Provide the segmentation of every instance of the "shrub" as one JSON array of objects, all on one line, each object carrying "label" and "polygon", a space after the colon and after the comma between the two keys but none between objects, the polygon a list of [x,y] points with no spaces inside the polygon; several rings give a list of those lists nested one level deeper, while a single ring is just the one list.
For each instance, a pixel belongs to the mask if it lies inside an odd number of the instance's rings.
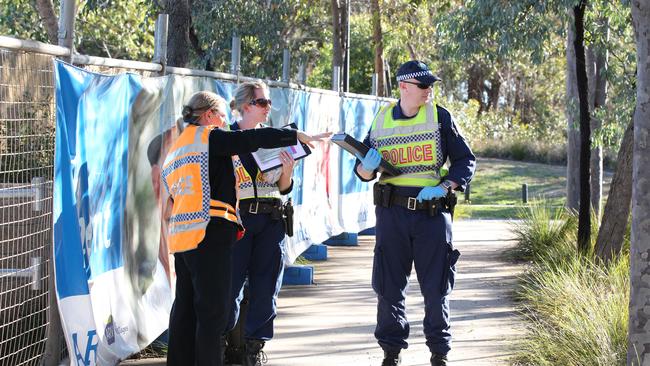
[{"label": "shrub", "polygon": [[[512,254],[519,259],[532,260],[532,266],[521,278],[516,294],[522,305],[521,312],[528,321],[528,335],[516,345],[516,352],[513,360],[516,365],[593,365],[597,366],[626,365],[629,291],[629,256],[623,255],[606,264],[594,259],[593,253],[579,254],[576,248],[577,215],[564,209],[555,210],[542,203],[534,203],[527,211],[520,213],[525,219],[514,225],[518,243]],[[597,220],[592,217],[592,238],[594,242],[598,228]]]}]

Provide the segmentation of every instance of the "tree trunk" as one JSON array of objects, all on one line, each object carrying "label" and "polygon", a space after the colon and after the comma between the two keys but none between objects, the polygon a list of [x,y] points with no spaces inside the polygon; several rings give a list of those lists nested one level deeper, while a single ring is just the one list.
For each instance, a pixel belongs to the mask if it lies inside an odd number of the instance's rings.
[{"label": "tree trunk", "polygon": [[48,36],[48,42],[55,45],[58,44],[58,20],[54,10],[53,0],[36,0],[36,9],[42,21]]},{"label": "tree trunk", "polygon": [[177,67],[185,67],[189,61],[190,43],[189,33],[190,29],[190,10],[188,0],[168,0],[166,8],[169,15],[168,38],[168,60],[167,65]]},{"label": "tree trunk", "polygon": [[637,102],[634,117],[634,134],[632,206],[631,245],[630,252],[630,283],[631,287],[629,313],[629,332],[628,365],[650,365],[650,222],[650,0],[633,0],[631,4],[637,51]]},{"label": "tree trunk", "polygon": [[630,214],[632,191],[632,161],[634,138],[634,124],[631,120],[626,130],[617,157],[617,163],[616,170],[613,177],[610,190],[603,214],[602,221],[599,230],[595,248],[595,252],[597,256],[607,262],[620,253],[623,244],[625,232]]},{"label": "tree trunk", "polygon": [[584,14],[587,0],[581,0],[579,4],[574,7],[575,38],[574,45],[576,56],[576,72],[579,101],[580,119],[580,203],[578,221],[578,250],[586,254],[590,245],[591,218],[590,205],[590,182],[589,167],[591,147],[590,136],[590,121],[588,91],[588,80],[586,70],[584,42]]},{"label": "tree trunk", "polygon": [[[600,131],[602,127],[602,121],[595,117],[595,112],[605,106],[607,95],[607,85],[606,74],[608,66],[608,56],[607,49],[599,48],[593,46],[588,49],[587,57],[589,85],[589,91],[591,122],[591,131]],[[601,208],[603,185],[603,151],[602,142],[592,146],[590,162],[591,174],[591,206],[598,218],[601,213]],[[603,30],[604,28],[604,40],[609,40],[609,23],[607,18],[602,18],[597,21]]]},{"label": "tree trunk", "polygon": [[498,72],[490,79],[491,86],[487,91],[488,97],[488,101],[486,107],[486,112],[491,109],[496,110],[498,106],[498,102],[500,95],[500,90],[502,83],[502,79]]},{"label": "tree trunk", "polygon": [[479,109],[478,114],[480,115],[485,109],[485,104],[483,100],[483,90],[484,76],[483,71],[481,66],[475,63],[474,63],[467,69],[468,79],[468,99],[473,99],[479,102]]},{"label": "tree trunk", "polygon": [[341,11],[338,0],[331,0],[332,14],[333,46],[332,63],[333,69],[333,73],[338,71],[339,79],[338,85],[334,86],[335,91],[340,91],[341,82],[340,77],[341,66],[343,61],[341,35],[342,24],[341,23],[341,17],[340,13]]},{"label": "tree trunk", "polygon": [[[567,34],[566,59],[566,104],[565,114],[567,121],[567,191],[566,208],[577,211],[579,207],[579,188],[580,184],[579,165],[579,135],[578,122],[579,118],[578,113],[578,97],[576,71],[575,67],[576,61],[575,49],[573,45],[575,37],[575,31],[573,23],[569,22]],[[569,15],[572,20],[573,18],[572,10]]]},{"label": "tree trunk", "polygon": [[377,78],[376,87],[377,95],[383,97],[387,95],[384,91],[385,85],[384,79],[383,42],[381,23],[381,14],[378,0],[371,0],[371,7],[373,30],[373,39],[375,50],[375,57],[374,61],[376,78]]}]

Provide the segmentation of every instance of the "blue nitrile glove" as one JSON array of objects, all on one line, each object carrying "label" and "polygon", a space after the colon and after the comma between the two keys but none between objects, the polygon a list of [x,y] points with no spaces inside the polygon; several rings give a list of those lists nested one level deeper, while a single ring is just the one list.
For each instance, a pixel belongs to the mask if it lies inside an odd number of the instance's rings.
[{"label": "blue nitrile glove", "polygon": [[364,158],[357,152],[356,156],[361,162],[362,168],[369,172],[374,172],[378,167],[381,161],[381,154],[375,149],[370,148],[366,154]]},{"label": "blue nitrile glove", "polygon": [[447,196],[447,191],[444,187],[440,186],[436,186],[432,187],[428,186],[430,187],[425,187],[421,190],[416,198],[418,202],[422,202],[424,200],[430,200],[436,198],[441,198]]}]

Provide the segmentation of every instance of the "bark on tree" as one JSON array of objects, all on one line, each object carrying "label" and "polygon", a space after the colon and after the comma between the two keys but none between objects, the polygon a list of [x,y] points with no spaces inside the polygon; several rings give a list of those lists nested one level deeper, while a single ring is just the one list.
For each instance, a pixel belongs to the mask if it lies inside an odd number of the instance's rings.
[{"label": "bark on tree", "polygon": [[478,63],[474,63],[467,69],[468,81],[468,99],[476,100],[479,104],[479,109],[478,113],[479,115],[486,110],[485,103],[483,99],[483,86],[485,78],[483,68]]},{"label": "bark on tree", "polygon": [[605,207],[595,247],[595,252],[598,257],[607,262],[620,253],[623,244],[625,232],[630,215],[632,191],[632,161],[634,138],[633,121],[631,121],[625,131],[617,157],[617,166],[611,183],[611,187]]},{"label": "bark on tree", "polygon": [[168,36],[168,60],[167,65],[177,67],[185,67],[189,61],[190,43],[189,33],[190,29],[190,10],[188,0],[168,0],[166,8],[169,15]]},{"label": "bark on tree", "polygon": [[575,38],[574,45],[576,56],[576,64],[575,62],[579,100],[580,122],[580,203],[578,219],[578,250],[586,254],[590,245],[591,218],[590,205],[590,184],[589,165],[591,148],[589,103],[588,96],[588,80],[586,70],[584,42],[584,16],[587,0],[581,0],[579,4],[574,7]]},{"label": "bark on tree", "polygon": [[[606,73],[608,65],[608,50],[593,46],[588,49],[587,56],[591,123],[591,131],[599,131],[602,126],[602,121],[595,117],[594,112],[605,106],[607,95],[607,86]],[[592,146],[590,162],[591,180],[591,205],[598,218],[601,212],[601,207],[603,184],[603,153],[602,144],[599,143]],[[607,18],[602,18],[598,20],[600,28],[605,30],[603,36],[606,41],[609,39],[609,23]]]},{"label": "bark on tree", "polygon": [[630,283],[631,287],[629,313],[629,345],[627,359],[628,365],[650,365],[650,0],[633,0],[631,4],[637,51],[637,101],[634,117],[634,142],[633,163],[632,214],[630,260]]},{"label": "bark on tree", "polygon": [[376,86],[377,90],[377,95],[382,97],[386,96],[385,90],[384,73],[383,46],[383,40],[381,22],[381,14],[378,0],[371,0],[371,9],[373,28],[373,39],[375,50],[375,57],[374,61],[376,78],[377,78]]},{"label": "bark on tree", "polygon": [[52,0],[36,0],[35,5],[36,5],[36,9],[42,21],[48,36],[49,43],[54,44],[58,44],[58,19],[55,13],[53,2]]},{"label": "bark on tree", "polygon": [[486,112],[491,109],[496,110],[498,106],[498,102],[500,95],[500,91],[502,83],[502,79],[500,74],[497,71],[494,76],[490,80],[491,87],[487,89],[488,101],[486,107]]},{"label": "bark on tree", "polygon": [[[575,29],[572,21],[568,24],[566,54],[566,104],[565,114],[567,121],[567,184],[566,188],[567,192],[566,208],[577,211],[579,207],[579,188],[580,184],[579,165],[579,144],[580,138],[578,126],[579,117],[578,112],[578,97],[576,71],[575,67],[576,61],[575,49],[573,45],[575,37]],[[569,11],[569,16],[573,21],[573,12]]]}]

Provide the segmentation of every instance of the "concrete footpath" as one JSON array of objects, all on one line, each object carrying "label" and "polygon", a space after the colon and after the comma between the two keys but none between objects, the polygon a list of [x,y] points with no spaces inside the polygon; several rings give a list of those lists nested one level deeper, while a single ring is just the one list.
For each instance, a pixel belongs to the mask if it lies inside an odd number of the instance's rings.
[{"label": "concrete footpath", "polygon": [[[275,338],[265,346],[269,366],[313,366],[332,365],[368,366],[381,364],[383,354],[373,335],[376,316],[376,298],[370,283],[374,242],[374,236],[360,236],[357,247],[328,247],[328,261],[314,263],[314,285],[283,287],[278,301],[279,313],[275,323]],[[520,266],[504,261],[501,256],[504,250],[514,244],[508,222],[493,220],[467,220],[454,223],[454,244],[463,253],[459,261],[456,286],[451,296],[451,308],[453,340],[450,362],[453,366],[508,365],[507,359],[512,353],[511,345],[523,332],[523,325],[516,315],[511,297],[516,277],[522,270]],[[423,303],[416,277],[413,270],[407,296],[407,313],[411,326],[409,348],[402,352],[402,366],[429,365],[429,354],[422,331]],[[122,365],[161,365],[165,360],[151,360],[125,361]]]}]

